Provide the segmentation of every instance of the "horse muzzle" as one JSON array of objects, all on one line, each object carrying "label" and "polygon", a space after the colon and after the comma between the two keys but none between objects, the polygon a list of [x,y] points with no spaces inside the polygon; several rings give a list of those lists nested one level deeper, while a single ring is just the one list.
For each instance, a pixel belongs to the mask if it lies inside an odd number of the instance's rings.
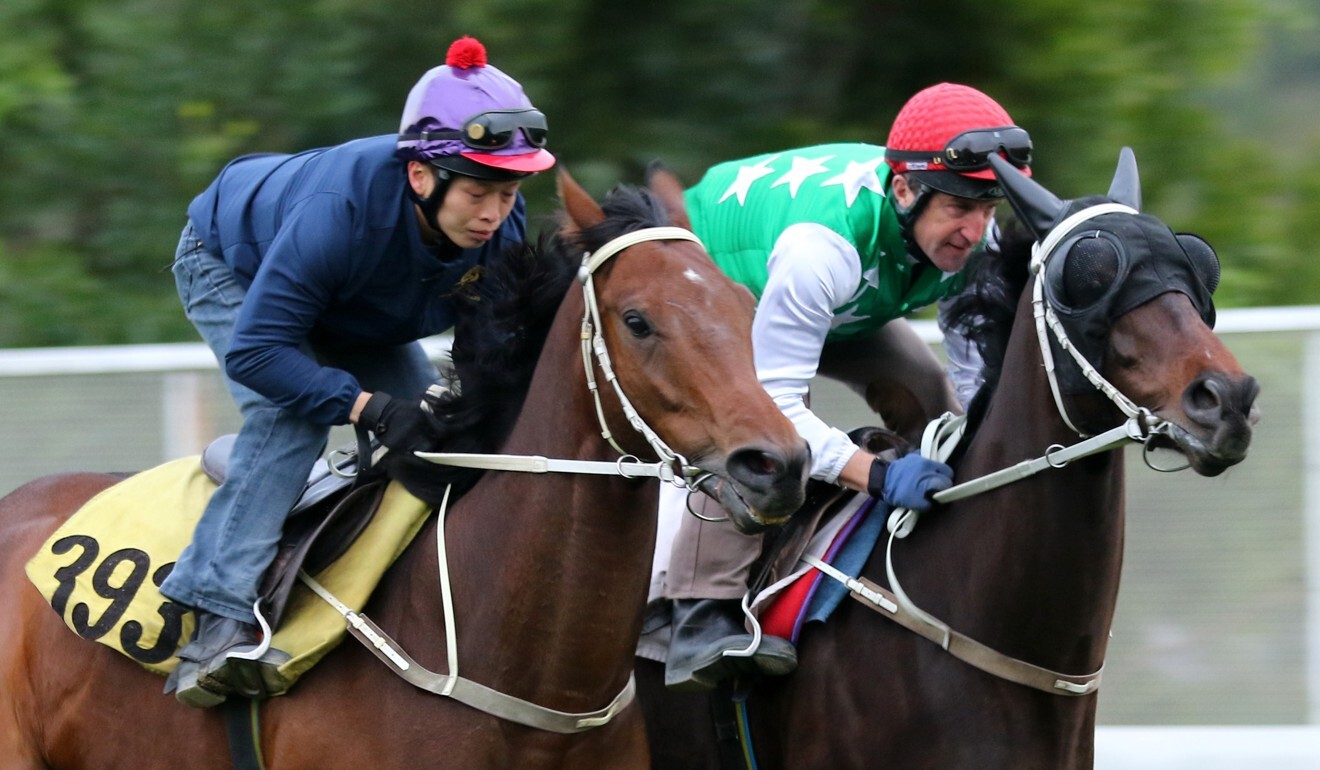
[{"label": "horse muzzle", "polygon": [[738,530],[746,534],[754,534],[783,523],[804,503],[810,455],[804,444],[788,452],[780,452],[754,447],[745,447],[730,453],[720,469],[707,469],[711,472],[697,485],[720,504]]},{"label": "horse muzzle", "polygon": [[1249,449],[1255,423],[1259,421],[1259,412],[1254,403],[1261,387],[1254,377],[1246,376],[1234,379],[1220,372],[1200,376],[1184,390],[1182,401],[1183,412],[1191,423],[1187,426],[1173,424],[1164,440],[1186,456],[1193,470],[1204,476],[1216,476],[1245,459]]}]

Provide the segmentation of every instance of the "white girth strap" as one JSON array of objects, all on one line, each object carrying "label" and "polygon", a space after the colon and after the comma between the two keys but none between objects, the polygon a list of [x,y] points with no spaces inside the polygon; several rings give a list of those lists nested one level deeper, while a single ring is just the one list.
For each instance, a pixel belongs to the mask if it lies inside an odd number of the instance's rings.
[{"label": "white girth strap", "polygon": [[350,633],[399,676],[420,689],[453,699],[491,715],[526,726],[562,734],[577,733],[606,724],[635,699],[635,680],[631,673],[625,686],[608,705],[595,711],[576,713],[554,710],[500,692],[458,675],[458,649],[445,541],[445,515],[451,487],[447,488],[437,515],[436,530],[439,575],[444,611],[448,674],[432,672],[416,662],[389,636],[364,615],[354,612],[305,572],[299,571],[299,577],[315,593],[345,617]]},{"label": "white girth strap", "polygon": [[[947,625],[922,613],[914,614],[911,607],[895,594],[863,578],[842,580],[849,588],[852,597],[871,609],[940,646],[954,657],[994,676],[1052,694],[1070,696],[1082,696],[1096,691],[1100,684],[1103,668],[1086,675],[1069,675],[1047,669],[1000,653],[952,629]],[[827,571],[827,575],[837,580],[838,576]]]},{"label": "white girth strap", "polygon": [[[825,574],[847,586],[853,597],[892,620],[936,643],[955,657],[993,675],[1051,693],[1067,695],[1084,695],[1098,689],[1101,671],[1086,675],[1068,675],[1042,668],[1005,655],[958,632],[917,606],[904,591],[896,573],[892,558],[894,542],[910,534],[920,515],[912,509],[896,508],[890,514],[887,524],[890,534],[886,550],[886,571],[892,593],[862,578],[855,579],[815,561],[808,560]],[[1130,441],[1140,442],[1144,439],[1142,415],[1136,415],[1116,428],[1067,447],[1056,445],[1049,447],[1044,455],[951,487],[934,495],[935,502],[944,503],[968,497],[1015,482],[1050,468],[1062,468],[1072,461],[1110,450]],[[947,413],[929,424],[923,436],[922,456],[945,461],[961,439],[966,417]]]}]

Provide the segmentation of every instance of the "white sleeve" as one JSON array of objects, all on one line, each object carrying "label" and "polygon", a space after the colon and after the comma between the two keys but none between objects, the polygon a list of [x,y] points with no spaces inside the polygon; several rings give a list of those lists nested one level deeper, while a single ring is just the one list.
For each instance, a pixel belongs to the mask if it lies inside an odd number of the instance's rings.
[{"label": "white sleeve", "polygon": [[958,400],[965,411],[983,382],[983,373],[984,363],[978,347],[959,330],[948,326],[947,309],[952,300],[941,300],[938,304],[938,325],[943,334],[943,344],[947,359],[947,372],[954,386]]},{"label": "white sleeve", "polygon": [[[979,349],[962,331],[951,326],[948,311],[953,301],[950,297],[938,303],[938,325],[943,335],[943,343],[947,359],[947,372],[954,386],[958,399],[964,411],[984,381],[983,373],[984,362]],[[996,221],[992,220],[987,230],[986,241],[983,247],[987,252],[997,254],[999,249],[998,243],[1000,231]]]},{"label": "white sleeve", "polygon": [[805,223],[788,227],[776,241],[768,261],[768,279],[754,317],[752,335],[755,365],[761,384],[807,442],[812,452],[811,477],[834,482],[857,448],[843,431],[831,427],[809,410],[804,400],[818,367],[824,342],[834,320],[835,310],[849,300],[861,282],[861,262],[855,247],[836,232],[819,224]]}]

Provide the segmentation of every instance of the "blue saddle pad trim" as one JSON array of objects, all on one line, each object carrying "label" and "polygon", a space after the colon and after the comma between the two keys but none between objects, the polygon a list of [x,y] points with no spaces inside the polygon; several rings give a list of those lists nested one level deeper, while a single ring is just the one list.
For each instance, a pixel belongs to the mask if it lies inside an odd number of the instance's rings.
[{"label": "blue saddle pad trim", "polygon": [[[848,576],[855,578],[860,574],[883,530],[890,508],[873,498],[864,504],[841,534],[840,545],[834,554],[827,553],[824,560]],[[805,602],[807,609],[804,615],[804,622],[824,622],[848,594],[848,589],[839,581],[823,576],[816,583]]]}]

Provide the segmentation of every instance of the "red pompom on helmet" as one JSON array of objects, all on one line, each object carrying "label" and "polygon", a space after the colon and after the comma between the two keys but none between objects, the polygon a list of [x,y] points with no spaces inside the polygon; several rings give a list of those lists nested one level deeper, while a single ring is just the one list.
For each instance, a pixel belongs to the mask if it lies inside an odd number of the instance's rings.
[{"label": "red pompom on helmet", "polygon": [[409,93],[401,119],[395,155],[401,159],[422,161],[456,174],[491,180],[517,179],[553,167],[556,158],[546,149],[547,127],[545,116],[533,106],[518,82],[487,62],[486,49],[477,39],[465,36],[450,44],[445,63],[426,72]]},{"label": "red pompom on helmet", "polygon": [[1006,110],[983,92],[965,85],[942,83],[919,91],[903,106],[893,124],[886,146],[886,160],[894,174],[908,173],[929,187],[956,196],[975,199],[1003,198],[988,159],[991,154],[998,153],[1029,177],[1032,143],[1026,130],[1016,126]]},{"label": "red pompom on helmet", "polygon": [[487,65],[487,55],[484,46],[476,39],[465,35],[452,43],[447,52],[445,65],[462,69],[474,67],[483,67]]}]

